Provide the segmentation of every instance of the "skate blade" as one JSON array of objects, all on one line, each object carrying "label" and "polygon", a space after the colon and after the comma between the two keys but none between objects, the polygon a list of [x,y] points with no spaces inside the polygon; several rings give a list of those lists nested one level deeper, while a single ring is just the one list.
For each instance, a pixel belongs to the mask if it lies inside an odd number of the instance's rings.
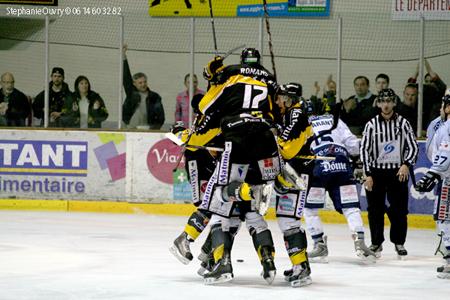
[{"label": "skate blade", "polygon": [[437,278],[444,279],[450,279],[450,273],[438,273]]},{"label": "skate blade", "polygon": [[400,260],[407,260],[407,259],[406,255],[397,255],[397,259]]},{"label": "skate blade", "polygon": [[175,245],[171,245],[173,246],[169,247],[169,251],[182,263],[186,265],[189,264],[190,260],[181,255],[178,250],[176,246]]},{"label": "skate blade", "polygon": [[272,284],[275,278],[276,274],[276,270],[272,270],[274,271],[269,271],[269,276],[265,277],[264,278],[264,273],[261,274],[261,275],[264,279],[269,285]]},{"label": "skate blade", "polygon": [[218,278],[211,277],[209,278],[204,278],[204,282],[206,285],[210,285],[219,284],[231,281],[233,278],[233,274],[231,273],[224,273]]},{"label": "skate blade", "polygon": [[202,277],[204,277],[204,276],[208,271],[206,268],[202,267],[200,267],[197,272],[198,275]]},{"label": "skate blade", "polygon": [[304,278],[291,281],[291,283],[290,283],[292,287],[301,287],[306,286],[312,284],[312,280],[310,276],[308,276]]},{"label": "skate blade", "polygon": [[357,256],[360,258],[363,263],[370,264],[376,263],[377,257],[372,255],[369,255],[367,256],[362,253],[358,253],[357,251]]},{"label": "skate blade", "polygon": [[329,263],[328,256],[322,256],[318,257],[312,257],[314,258],[309,257],[308,259],[310,263],[320,263],[327,264]]}]

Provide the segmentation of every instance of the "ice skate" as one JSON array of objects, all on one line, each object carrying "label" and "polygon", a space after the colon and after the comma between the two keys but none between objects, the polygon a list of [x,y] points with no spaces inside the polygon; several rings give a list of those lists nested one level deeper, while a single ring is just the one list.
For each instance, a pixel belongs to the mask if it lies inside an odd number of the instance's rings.
[{"label": "ice skate", "polygon": [[187,265],[193,258],[193,256],[190,250],[190,245],[189,247],[190,242],[188,239],[187,235],[184,231],[180,236],[175,239],[173,244],[169,249],[172,254],[182,263]]},{"label": "ice skate", "polygon": [[382,245],[371,245],[369,248],[371,251],[375,253],[376,258],[380,258],[381,257],[381,253],[383,249]]},{"label": "ice skate", "polygon": [[263,267],[263,272],[262,270],[261,276],[265,279],[268,284],[272,284],[275,278],[276,274],[276,269],[273,258],[271,252],[271,250],[263,248],[261,250],[261,254],[262,258],[261,263]]},{"label": "ice skate", "polygon": [[354,238],[354,243],[355,247],[356,255],[366,262],[375,263],[376,261],[376,253],[371,250],[371,249],[367,247],[364,241],[364,238],[361,238],[361,236],[355,235]]},{"label": "ice skate", "polygon": [[399,260],[403,260],[405,259],[407,255],[407,251],[404,246],[400,244],[396,244],[395,246],[395,250],[397,253],[397,257]]},{"label": "ice skate", "polygon": [[214,258],[212,254],[212,253],[207,254],[202,251],[199,255],[198,258],[201,262],[200,267],[197,272],[197,274],[203,277],[207,272],[211,272],[214,266]]},{"label": "ice skate", "polygon": [[437,277],[441,279],[450,279],[450,263],[448,263],[442,266],[437,268]]},{"label": "ice skate", "polygon": [[232,268],[231,261],[229,254],[224,254],[224,256],[217,263],[214,267],[212,271],[204,275],[204,282],[206,285],[210,285],[224,283],[232,280],[233,278],[233,272]]},{"label": "ice skate", "polygon": [[328,263],[328,255],[327,240],[327,236],[323,236],[322,240],[315,242],[314,247],[312,251],[308,253],[309,262],[322,263]]},{"label": "ice skate", "polygon": [[312,282],[310,275],[311,273],[308,262],[305,262],[299,265],[294,265],[292,269],[291,270],[292,272],[288,280],[290,283],[292,287],[300,287],[308,285],[310,285]]},{"label": "ice skate", "polygon": [[285,270],[283,274],[284,276],[285,281],[289,282],[289,280],[293,273],[293,269],[291,268],[292,269]]}]

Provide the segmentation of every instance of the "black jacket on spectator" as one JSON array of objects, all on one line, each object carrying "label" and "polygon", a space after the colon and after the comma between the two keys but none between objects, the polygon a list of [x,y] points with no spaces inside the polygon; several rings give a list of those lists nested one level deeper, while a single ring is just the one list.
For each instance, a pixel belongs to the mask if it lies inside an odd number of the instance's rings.
[{"label": "black jacket on spectator", "polygon": [[[124,60],[124,72],[123,83],[126,95],[126,98],[123,104],[122,109],[122,119],[124,123],[128,125],[133,115],[138,107],[141,100],[141,96],[138,90],[134,87],[131,73],[129,65],[127,60]],[[146,99],[146,103],[148,124],[150,127],[150,129],[160,129],[164,123],[165,119],[164,109],[162,103],[160,95],[148,89],[148,95]]]},{"label": "black jacket on spectator", "polygon": [[[353,134],[357,135],[361,135],[367,122],[374,117],[377,113],[377,108],[373,107],[374,100],[376,99],[376,96],[372,94],[370,97],[359,102],[355,99],[357,104],[355,109],[352,110],[347,113],[343,107],[341,113],[341,118],[347,125]],[[352,96],[347,100],[356,98]]]},{"label": "black jacket on spectator", "polygon": [[[435,119],[440,113],[440,109],[442,102],[442,98],[444,95],[446,88],[446,84],[438,77],[440,76],[436,76],[431,78],[431,84],[423,84],[423,111],[422,128],[426,129],[431,121]],[[416,79],[412,78],[408,78],[408,83],[416,83]]]},{"label": "black jacket on spectator", "polygon": [[8,99],[6,99],[2,89],[0,89],[0,103],[7,101],[8,103],[8,108],[5,115],[6,119],[6,125],[11,126],[20,127],[25,126],[25,119],[30,115],[31,109],[26,95],[20,91],[14,88],[13,92],[8,96]]},{"label": "black jacket on spectator", "polygon": [[[87,98],[89,102],[88,113],[88,128],[101,128],[101,123],[108,118],[108,112],[105,105],[104,101],[99,94],[91,90],[88,94]],[[62,111],[63,113],[62,120],[64,127],[80,128],[80,106],[79,108],[80,95],[75,92],[72,97],[67,100]],[[94,109],[94,102],[99,101],[100,105],[98,109]]]},{"label": "black jacket on spectator", "polygon": [[[49,84],[49,114],[53,112],[61,112],[65,104],[67,98],[71,98],[72,94],[67,84],[63,82],[61,92],[55,92],[52,88],[53,84],[51,81]],[[44,118],[45,91],[41,91],[36,97],[32,105],[34,117],[41,119],[41,123],[43,124]],[[61,127],[60,120],[56,120],[55,124],[50,124],[53,126]]]},{"label": "black jacket on spectator", "polygon": [[409,122],[415,133],[417,132],[417,120],[418,116],[417,111],[417,103],[415,108],[409,106],[398,100],[398,101],[394,110],[395,111],[402,116]]}]

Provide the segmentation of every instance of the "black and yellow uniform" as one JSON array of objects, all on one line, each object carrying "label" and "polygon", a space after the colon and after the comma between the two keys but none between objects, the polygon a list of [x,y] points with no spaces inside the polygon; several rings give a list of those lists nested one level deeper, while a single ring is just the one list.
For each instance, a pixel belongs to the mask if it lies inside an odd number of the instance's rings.
[{"label": "black and yellow uniform", "polygon": [[[306,232],[302,229],[301,220],[309,186],[309,183],[306,190],[288,189],[282,188],[287,185],[283,182],[284,178],[282,175],[278,175],[276,186],[276,214],[279,226],[283,234],[286,249],[292,264],[292,269],[285,272],[292,286],[300,286],[309,284],[311,280],[309,276],[311,272],[306,252],[307,246]],[[298,158],[299,155],[311,155],[310,148],[310,144],[312,140],[313,132],[311,125],[309,124],[307,115],[302,108],[299,99],[288,107],[282,117],[281,129],[278,138],[280,153],[286,164],[290,166],[295,170],[305,183],[309,182],[313,170],[314,164],[307,160]]]},{"label": "black and yellow uniform", "polygon": [[240,69],[246,65],[225,67],[199,103],[199,110],[205,117],[205,122],[198,130],[205,131],[213,124],[219,124],[224,141],[224,151],[221,156],[219,164],[214,174],[217,197],[214,197],[211,209],[215,214],[211,219],[212,245],[215,261],[220,264],[211,272],[204,276],[207,283],[217,282],[221,276],[232,274],[230,258],[230,234],[226,229],[231,214],[236,207],[236,202],[242,215],[246,220],[246,225],[252,237],[263,268],[263,276],[270,284],[273,280],[275,268],[273,261],[274,246],[270,231],[263,217],[251,209],[250,205],[251,201],[227,202],[239,189],[239,197],[243,200],[256,200],[252,191],[263,187],[265,183],[273,181],[280,171],[280,163],[276,140],[271,130],[272,126],[273,92],[267,83],[252,76],[241,74]]},{"label": "black and yellow uniform", "polygon": [[251,184],[260,184],[275,178],[279,170],[278,152],[276,142],[271,131],[272,121],[271,111],[273,107],[267,83],[237,73],[231,76],[225,81],[211,87],[200,102],[199,108],[206,119],[205,124],[207,128],[209,123],[219,123],[225,142],[225,150],[222,156],[217,180],[217,184],[224,186],[235,180],[243,182],[249,170],[249,176],[246,181]]}]

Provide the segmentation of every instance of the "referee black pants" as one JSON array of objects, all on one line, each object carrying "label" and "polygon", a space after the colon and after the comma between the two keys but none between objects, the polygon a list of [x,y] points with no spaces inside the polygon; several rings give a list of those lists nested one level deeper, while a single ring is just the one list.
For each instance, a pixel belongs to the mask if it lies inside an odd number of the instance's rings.
[{"label": "referee black pants", "polygon": [[[373,186],[372,191],[366,191],[368,206],[368,217],[371,235],[371,241],[373,245],[381,245],[384,240],[384,215],[386,212],[391,223],[390,234],[390,241],[395,244],[399,244],[404,245],[407,233],[408,196],[408,181],[400,182],[397,175],[398,169],[385,170],[381,169],[372,170]],[[384,201],[387,197],[387,203]]]}]

